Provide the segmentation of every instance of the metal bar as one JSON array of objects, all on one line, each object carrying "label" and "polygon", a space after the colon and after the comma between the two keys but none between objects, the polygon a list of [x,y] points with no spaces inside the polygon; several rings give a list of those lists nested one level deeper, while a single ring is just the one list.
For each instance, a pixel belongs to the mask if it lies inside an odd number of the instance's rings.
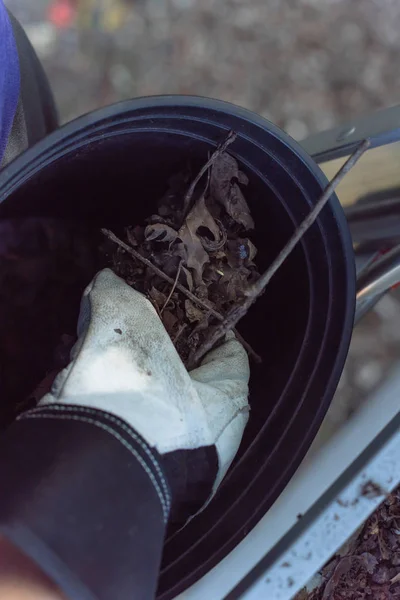
[{"label": "metal bar", "polygon": [[276,600],[289,600],[306,585],[310,579],[357,529],[400,482],[400,463],[398,459],[400,451],[400,416],[398,413],[395,418],[308,512],[242,581],[226,596],[224,600],[235,600],[239,598],[247,600],[259,600],[267,597]]},{"label": "metal bar", "polygon": [[361,162],[346,178],[338,188],[337,194],[343,206],[350,206],[364,196],[385,192],[391,193],[400,190],[400,171],[398,167],[400,159],[400,106],[396,106],[354,120],[338,127],[312,135],[301,142],[303,147],[321,167],[329,180],[333,176],[362,139],[369,138],[371,142],[371,148],[366,154]]},{"label": "metal bar", "polygon": [[400,245],[394,248],[371,265],[372,266],[360,275],[357,282],[356,309],[355,322],[357,322],[366,311],[370,309],[383,294],[400,281]]},{"label": "metal bar", "polygon": [[[388,426],[399,412],[400,380],[400,371],[396,368],[380,389],[336,432],[334,436],[321,446],[321,439],[312,446],[303,462],[281,495],[260,521],[234,549],[217,565],[188,589],[180,594],[176,600],[202,600],[209,597],[212,589],[212,600],[222,600],[236,586],[240,586],[242,581],[246,581],[245,592],[257,581],[257,576],[248,583],[247,574],[253,573],[257,565],[262,564],[262,569],[267,571],[278,558],[296,539],[295,535],[288,540],[287,533],[294,530],[299,536],[299,526],[305,530],[320,514],[313,508],[319,505],[319,499],[324,498],[325,506],[334,499],[338,492],[334,487],[344,471],[350,470],[350,479],[354,474],[351,467],[373,440],[385,430],[389,440]],[[352,532],[336,528],[338,547],[342,545]],[[266,594],[262,597],[275,600],[274,596]],[[298,520],[299,513],[310,516]],[[367,464],[369,455],[363,454]],[[286,546],[282,547],[282,540],[286,540]],[[326,493],[333,489],[330,495]]]},{"label": "metal bar", "polygon": [[362,117],[357,118],[331,129],[314,134],[301,141],[301,144],[304,148],[318,163],[349,155],[360,142],[366,138],[370,138],[372,148],[383,146],[400,141],[400,106],[390,107]]}]

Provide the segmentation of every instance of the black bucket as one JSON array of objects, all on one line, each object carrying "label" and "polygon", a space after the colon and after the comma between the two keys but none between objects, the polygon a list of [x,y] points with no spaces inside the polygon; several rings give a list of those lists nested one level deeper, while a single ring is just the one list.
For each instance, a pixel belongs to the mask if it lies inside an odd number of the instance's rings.
[{"label": "black bucket", "polygon": [[[272,124],[249,111],[218,101],[193,97],[168,96],[133,100],[97,111],[64,126],[21,155],[0,174],[0,217],[40,215],[87,220],[102,226],[140,222],[154,211],[152,205],[164,192],[170,175],[181,170],[188,162],[202,164],[209,153],[231,128],[239,134],[229,149],[250,179],[246,193],[256,224],[255,243],[259,250],[258,263],[261,271],[271,262],[316,201],[326,181],[319,168],[300,146]],[[251,417],[237,458],[215,499],[203,513],[166,541],[159,593],[163,598],[171,597],[191,584],[224,557],[252,528],[280,494],[304,456],[320,425],[335,391],[345,360],[352,331],[355,296],[355,284],[352,245],[344,216],[337,198],[333,197],[328,205],[238,328],[264,360],[261,366],[252,366],[250,403]]]}]

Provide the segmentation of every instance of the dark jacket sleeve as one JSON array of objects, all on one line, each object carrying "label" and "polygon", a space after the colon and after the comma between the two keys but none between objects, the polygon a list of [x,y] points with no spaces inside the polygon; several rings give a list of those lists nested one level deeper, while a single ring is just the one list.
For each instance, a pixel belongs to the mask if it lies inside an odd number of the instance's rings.
[{"label": "dark jacket sleeve", "polygon": [[47,405],[21,415],[0,438],[0,532],[36,562],[59,586],[68,597],[74,600],[149,600],[155,595],[165,529],[170,507],[170,492],[157,453],[127,424],[113,415],[93,409],[62,405]]}]

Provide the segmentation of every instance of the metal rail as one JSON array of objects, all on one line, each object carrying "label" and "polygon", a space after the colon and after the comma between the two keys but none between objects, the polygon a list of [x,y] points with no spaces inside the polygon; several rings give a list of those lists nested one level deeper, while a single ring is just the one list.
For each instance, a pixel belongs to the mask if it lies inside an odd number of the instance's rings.
[{"label": "metal rail", "polygon": [[369,310],[371,309],[382,296],[386,292],[400,281],[400,245],[398,245],[373,263],[370,267],[359,275],[357,282],[356,306],[355,323]]}]

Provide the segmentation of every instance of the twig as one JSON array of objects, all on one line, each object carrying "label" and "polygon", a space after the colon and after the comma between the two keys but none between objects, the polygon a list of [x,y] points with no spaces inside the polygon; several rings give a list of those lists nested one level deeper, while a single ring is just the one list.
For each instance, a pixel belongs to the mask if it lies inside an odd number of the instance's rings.
[{"label": "twig", "polygon": [[183,261],[181,260],[179,264],[176,276],[170,292],[162,308],[161,307],[160,316],[161,316],[168,303],[170,300],[177,285],[177,284],[181,270],[182,265]]},{"label": "twig", "polygon": [[240,342],[247,352],[252,358],[256,364],[260,364],[262,363],[262,359],[260,355],[258,355],[250,345],[242,336],[237,330],[236,328],[233,328],[233,331],[237,340]]},{"label": "twig", "polygon": [[[158,268],[149,260],[144,257],[136,250],[124,242],[111,231],[106,228],[101,229],[102,234],[115,243],[143,264],[152,270],[161,278],[182,292],[188,298],[207,312],[211,313],[214,317],[220,321],[224,321],[224,317],[218,312],[204,301],[200,299],[191,292],[176,280],[175,281]],[[248,343],[244,341],[241,335],[234,329],[234,333],[238,339],[246,349],[249,354],[257,363],[261,363],[262,361],[261,357],[254,351]]]},{"label": "twig", "polygon": [[315,221],[338,185],[349,171],[353,167],[370,145],[370,140],[364,140],[340,169],[325,189],[314,207],[296,230],[292,236],[273,262],[255,284],[254,284],[245,291],[246,298],[241,304],[234,307],[228,312],[223,322],[216,326],[193,355],[190,360],[190,365],[195,366],[208,351],[212,349],[219,340],[229,331],[234,328],[238,321],[245,315],[252,304],[265,289],[273,276],[282,265],[299,241]]},{"label": "twig", "polygon": [[181,335],[186,328],[187,327],[187,323],[182,323],[184,324],[181,324],[177,333],[174,339],[172,340],[174,345],[176,346],[176,344]]},{"label": "twig", "polygon": [[[122,248],[132,256],[152,270],[161,278],[168,282],[169,284],[174,285],[174,279],[173,279],[167,275],[150,261],[144,257],[136,250],[121,240],[111,231],[103,228],[100,232]],[[191,292],[177,281],[176,288],[186,295],[191,300],[205,310],[208,311],[219,320],[223,320],[222,316],[204,301],[198,298]]]},{"label": "twig", "polygon": [[234,142],[237,136],[236,132],[230,130],[227,136],[222,143],[220,143],[215,151],[211,155],[207,161],[202,167],[197,175],[194,179],[187,191],[184,198],[183,209],[183,217],[182,221],[185,219],[189,211],[193,194],[198,183],[203,176],[216,160],[219,156],[225,152],[228,146]]}]

